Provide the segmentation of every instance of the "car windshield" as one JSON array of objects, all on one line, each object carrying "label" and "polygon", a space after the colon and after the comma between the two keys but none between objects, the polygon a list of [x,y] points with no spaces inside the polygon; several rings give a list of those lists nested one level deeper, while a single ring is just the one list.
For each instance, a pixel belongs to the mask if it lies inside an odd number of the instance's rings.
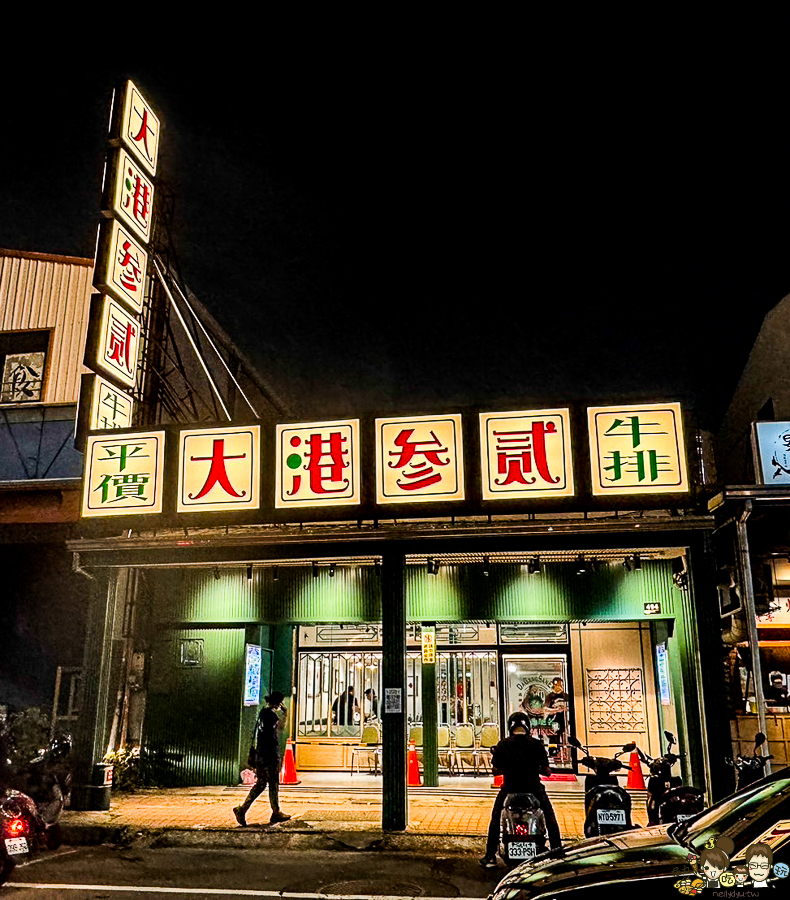
[{"label": "car windshield", "polygon": [[750,788],[725,798],[688,824],[679,826],[672,831],[672,837],[684,844],[699,851],[709,839],[732,829],[739,821],[750,820],[759,815],[761,806],[767,801],[776,800],[781,795],[790,792],[790,772],[785,776],[766,783],[757,783]]}]

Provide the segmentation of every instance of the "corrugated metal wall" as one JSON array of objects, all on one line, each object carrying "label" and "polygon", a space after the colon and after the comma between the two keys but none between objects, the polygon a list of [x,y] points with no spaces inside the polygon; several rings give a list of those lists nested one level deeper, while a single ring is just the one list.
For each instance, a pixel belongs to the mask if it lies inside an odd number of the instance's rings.
[{"label": "corrugated metal wall", "polygon": [[[628,572],[619,564],[602,564],[596,572],[577,576],[575,563],[545,563],[540,575],[529,575],[521,565],[495,565],[485,577],[480,566],[443,566],[437,575],[428,575],[424,567],[411,566],[406,569],[407,614],[410,621],[455,621],[487,619],[493,621],[622,621],[643,619],[645,601],[660,601],[662,616],[675,616],[678,591],[673,588],[670,561],[645,561],[641,570]],[[247,580],[246,569],[218,569],[216,579],[211,569],[163,570],[151,574],[155,599],[155,616],[160,623],[214,623],[291,622],[305,624],[320,622],[369,622],[381,620],[380,580],[372,567],[338,567],[334,578],[323,565],[315,578],[308,567],[279,567],[277,581],[271,568],[254,569],[252,581]]]},{"label": "corrugated metal wall", "polygon": [[47,361],[47,370],[42,397],[44,403],[76,402],[78,398],[93,273],[92,262],[32,254],[16,256],[0,250],[0,331],[54,329]]},{"label": "corrugated metal wall", "polygon": [[[145,726],[146,772],[153,781],[168,786],[223,784],[237,784],[239,779],[238,763],[245,654],[245,630],[238,628],[160,630],[153,645]],[[185,664],[182,660],[182,648],[187,641],[194,655],[199,646],[200,664]]]}]

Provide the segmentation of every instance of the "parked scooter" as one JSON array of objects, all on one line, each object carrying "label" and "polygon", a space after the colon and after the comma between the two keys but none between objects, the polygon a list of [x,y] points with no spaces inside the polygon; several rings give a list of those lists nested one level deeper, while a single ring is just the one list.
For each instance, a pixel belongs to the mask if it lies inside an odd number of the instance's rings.
[{"label": "parked scooter", "polygon": [[764,733],[758,732],[755,737],[754,750],[751,756],[738,755],[736,759],[728,758],[725,761],[737,770],[737,791],[762,778],[765,773],[765,767],[769,759],[774,759],[773,755],[758,755],[758,749],[767,741]]},{"label": "parked scooter", "polygon": [[54,832],[58,825],[47,826],[39,815],[35,803],[29,796],[12,789],[4,790],[0,789],[0,886],[7,880],[16,865],[45,847],[55,847],[60,843]]},{"label": "parked scooter", "polygon": [[67,735],[53,739],[46,748],[42,750],[24,766],[13,766],[8,758],[3,759],[3,775],[0,789],[4,787],[18,791],[32,799],[36,806],[38,815],[46,825],[53,825],[57,823],[64,807],[68,806],[71,792],[71,738]]},{"label": "parked scooter", "polygon": [[620,784],[616,773],[624,768],[630,771],[630,767],[619,760],[620,755],[637,749],[634,742],[627,744],[612,757],[593,757],[588,749],[575,737],[569,735],[568,742],[577,749],[587,754],[579,760],[580,764],[592,770],[585,778],[585,811],[584,834],[588,837],[613,833],[633,828],[631,820],[631,797]]},{"label": "parked scooter", "polygon": [[695,787],[683,784],[680,776],[673,776],[671,770],[680,759],[685,758],[685,753],[677,754],[672,752],[672,748],[677,742],[675,737],[670,731],[664,731],[664,735],[668,742],[667,751],[662,757],[652,758],[637,748],[640,759],[649,767],[650,773],[647,786],[647,809],[649,825],[664,824],[684,821],[692,818],[704,809],[704,796],[702,791]]},{"label": "parked scooter", "polygon": [[513,793],[506,796],[501,814],[500,845],[500,855],[507,865],[515,865],[533,858],[547,849],[547,831],[545,817],[537,797],[529,793]]}]

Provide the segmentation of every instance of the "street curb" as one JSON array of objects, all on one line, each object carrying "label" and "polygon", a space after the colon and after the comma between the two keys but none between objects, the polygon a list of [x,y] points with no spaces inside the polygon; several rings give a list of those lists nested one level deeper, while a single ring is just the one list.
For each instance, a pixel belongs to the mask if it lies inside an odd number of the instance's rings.
[{"label": "street curb", "polygon": [[191,847],[241,849],[274,849],[349,852],[365,852],[426,853],[448,855],[481,854],[486,837],[479,835],[392,833],[376,830],[328,830],[247,828],[137,828],[127,825],[95,825],[61,824],[62,843],[72,846],[94,846],[106,844],[122,847],[141,844],[151,847]]}]

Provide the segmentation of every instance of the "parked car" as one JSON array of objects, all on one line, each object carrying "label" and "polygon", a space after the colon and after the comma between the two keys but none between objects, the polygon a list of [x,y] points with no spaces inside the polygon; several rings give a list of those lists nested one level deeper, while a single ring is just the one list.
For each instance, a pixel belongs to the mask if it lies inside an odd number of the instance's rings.
[{"label": "parked car", "polygon": [[[535,898],[562,898],[581,888],[583,898],[605,897],[609,900],[618,898],[683,896],[675,888],[676,883],[694,873],[689,857],[693,855],[698,858],[706,843],[722,835],[730,836],[735,846],[730,861],[735,864],[744,862],[746,848],[760,840],[772,846],[774,867],[771,877],[786,875],[790,862],[790,770],[789,766],[738,791],[683,823],[653,826],[590,839],[549,852],[519,866],[503,878],[489,900],[525,900]],[[790,886],[790,880],[781,879],[780,887]]]}]

